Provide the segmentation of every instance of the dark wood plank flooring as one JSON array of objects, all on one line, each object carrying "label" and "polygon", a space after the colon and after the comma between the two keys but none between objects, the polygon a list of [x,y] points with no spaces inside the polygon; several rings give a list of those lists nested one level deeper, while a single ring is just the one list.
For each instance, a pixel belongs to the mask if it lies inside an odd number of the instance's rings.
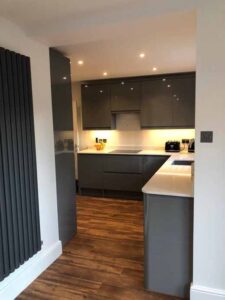
[{"label": "dark wood plank flooring", "polygon": [[64,249],[63,255],[23,292],[17,299],[20,300],[54,300],[59,299],[72,300],[79,300],[83,299],[94,300],[112,299],[113,300],[140,300],[144,299],[155,300],[174,300],[178,298],[151,293],[144,290],[143,285],[143,203],[139,201],[131,201],[107,199],[102,199],[77,196],[78,225],[78,233],[73,239]]}]

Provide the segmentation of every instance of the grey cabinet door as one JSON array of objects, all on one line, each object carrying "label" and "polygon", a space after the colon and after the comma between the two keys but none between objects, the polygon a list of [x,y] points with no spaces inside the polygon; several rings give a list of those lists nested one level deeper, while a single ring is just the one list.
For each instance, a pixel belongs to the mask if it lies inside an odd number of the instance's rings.
[{"label": "grey cabinet door", "polygon": [[194,72],[190,74],[180,74],[165,76],[161,76],[157,78],[148,80],[142,83],[142,91],[141,114],[141,128],[194,128],[195,124],[195,77]]},{"label": "grey cabinet door", "polygon": [[158,170],[164,163],[169,157],[169,154],[168,156],[164,155],[166,156],[147,156],[143,157],[143,185],[147,183],[147,182]]},{"label": "grey cabinet door", "polygon": [[123,191],[128,192],[141,192],[141,189],[143,185],[142,182],[142,174],[133,174],[113,173],[104,173],[104,189],[107,190]]},{"label": "grey cabinet door", "polygon": [[54,130],[56,131],[73,130],[72,100],[71,83],[70,66],[70,62],[68,58],[67,58],[57,51],[53,49],[50,49],[50,62],[51,80],[52,98],[53,116]]},{"label": "grey cabinet door", "polygon": [[74,153],[62,153],[55,156],[56,162],[56,170],[57,192],[58,213],[59,225],[59,238],[64,246],[73,236],[76,232],[76,217],[75,194],[75,170]]},{"label": "grey cabinet door", "polygon": [[142,173],[142,158],[141,156],[123,155],[105,155],[104,158],[104,172],[123,173],[134,173],[139,174],[137,173]]},{"label": "grey cabinet door", "polygon": [[105,84],[106,85],[93,85],[87,84],[81,86],[82,98],[82,105],[83,127],[85,129],[111,129],[111,122],[112,116],[111,118],[110,103],[110,95],[109,86]]},{"label": "grey cabinet door", "polygon": [[140,109],[141,91],[141,87],[139,82],[131,82],[124,80],[125,81],[122,80],[117,83],[112,83],[111,86],[111,110],[112,112],[129,111],[139,111]]},{"label": "grey cabinet door", "polygon": [[82,154],[78,154],[78,172],[79,184],[80,188],[99,189],[103,189],[103,164],[104,158],[103,160],[103,155]]},{"label": "grey cabinet door", "polygon": [[170,79],[165,83],[162,78],[152,79],[142,82],[142,90],[141,113],[141,128],[152,128],[173,127],[173,121],[172,102],[173,100],[171,88],[171,84]]},{"label": "grey cabinet door", "polygon": [[187,76],[174,79],[173,82],[172,88],[173,94],[173,126],[175,127],[194,128],[195,126],[195,76],[193,75],[191,76]]}]

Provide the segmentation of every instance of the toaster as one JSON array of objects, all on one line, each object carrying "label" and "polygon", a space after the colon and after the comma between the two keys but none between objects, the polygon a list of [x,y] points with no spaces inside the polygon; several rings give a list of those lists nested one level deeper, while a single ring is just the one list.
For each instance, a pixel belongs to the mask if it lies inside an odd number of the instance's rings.
[{"label": "toaster", "polygon": [[165,144],[165,151],[168,152],[180,152],[180,142],[178,141],[167,141]]},{"label": "toaster", "polygon": [[188,152],[195,152],[195,141],[196,140],[192,139],[189,141]]}]

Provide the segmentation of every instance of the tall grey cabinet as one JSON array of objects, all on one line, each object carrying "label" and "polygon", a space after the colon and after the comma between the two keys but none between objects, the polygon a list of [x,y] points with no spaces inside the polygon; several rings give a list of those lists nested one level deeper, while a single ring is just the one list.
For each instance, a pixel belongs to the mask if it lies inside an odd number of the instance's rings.
[{"label": "tall grey cabinet", "polygon": [[[75,186],[75,163],[73,145],[73,128],[72,105],[71,80],[70,73],[70,60],[64,56],[59,52],[53,49],[50,49],[50,61],[51,77],[52,97],[53,117],[55,140],[55,152],[56,170],[57,192],[58,207],[59,229],[59,237],[64,246],[73,236],[76,232],[76,206],[75,197],[76,193]],[[67,137],[69,132],[70,138]]]}]

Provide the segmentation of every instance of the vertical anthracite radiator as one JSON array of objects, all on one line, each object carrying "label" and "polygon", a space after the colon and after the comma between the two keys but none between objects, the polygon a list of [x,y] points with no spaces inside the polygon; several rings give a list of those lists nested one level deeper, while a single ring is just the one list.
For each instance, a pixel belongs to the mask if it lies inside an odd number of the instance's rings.
[{"label": "vertical anthracite radiator", "polygon": [[0,48],[0,281],[2,280],[41,249],[40,229],[38,199],[37,178],[35,146],[33,111],[31,77],[30,60],[29,58],[11,51]]}]

